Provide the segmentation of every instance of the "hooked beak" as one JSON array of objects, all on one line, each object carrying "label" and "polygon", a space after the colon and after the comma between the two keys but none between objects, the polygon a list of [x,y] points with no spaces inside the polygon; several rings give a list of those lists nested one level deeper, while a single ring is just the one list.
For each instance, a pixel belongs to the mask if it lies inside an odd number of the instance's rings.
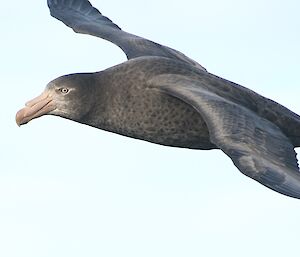
[{"label": "hooked beak", "polygon": [[18,111],[16,115],[16,122],[18,126],[20,126],[27,123],[33,119],[37,118],[43,115],[47,114],[52,111],[56,108],[54,102],[53,104],[53,99],[49,94],[49,93],[46,89],[41,95],[33,99],[25,104],[25,107]]}]

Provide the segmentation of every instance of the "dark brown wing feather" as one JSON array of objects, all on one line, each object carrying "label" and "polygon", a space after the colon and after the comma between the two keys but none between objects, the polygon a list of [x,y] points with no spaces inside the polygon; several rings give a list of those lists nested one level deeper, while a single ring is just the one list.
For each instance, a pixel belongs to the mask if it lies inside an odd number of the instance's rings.
[{"label": "dark brown wing feather", "polygon": [[290,141],[275,124],[259,116],[248,108],[233,102],[206,90],[207,86],[200,86],[204,83],[210,83],[204,79],[201,81],[191,79],[182,75],[161,75],[150,81],[154,87],[166,93],[182,100],[194,107],[204,119],[207,124],[210,135],[210,140],[232,159],[234,163],[241,172],[264,185],[280,193],[296,198],[300,199],[300,174],[296,154],[294,147]]},{"label": "dark brown wing feather", "polygon": [[102,15],[97,9],[92,6],[88,0],[48,0],[47,2],[52,16],[63,22],[65,24],[73,29],[76,33],[88,34],[105,39],[115,44],[121,48],[129,59],[131,59],[142,56],[160,56],[178,60],[192,65],[202,70],[206,69],[193,60],[176,50],[156,43],[141,37],[122,31],[119,26],[115,24],[108,18]]}]

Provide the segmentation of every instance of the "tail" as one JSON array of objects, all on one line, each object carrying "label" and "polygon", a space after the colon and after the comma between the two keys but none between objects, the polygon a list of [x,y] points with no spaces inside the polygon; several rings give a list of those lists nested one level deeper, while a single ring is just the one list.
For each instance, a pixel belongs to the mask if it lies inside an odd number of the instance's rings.
[{"label": "tail", "polygon": [[293,114],[289,116],[282,117],[285,124],[283,127],[280,127],[281,129],[284,133],[290,140],[294,147],[300,147],[300,116],[296,114],[289,110],[290,114]]},{"label": "tail", "polygon": [[260,109],[260,115],[265,118],[277,125],[281,130],[290,140],[294,147],[300,147],[300,116],[287,108],[274,101],[270,99],[265,98],[265,100]]},{"label": "tail", "polygon": [[295,148],[298,147],[300,147],[300,136],[291,136],[293,137],[289,137],[289,138],[293,144]]}]

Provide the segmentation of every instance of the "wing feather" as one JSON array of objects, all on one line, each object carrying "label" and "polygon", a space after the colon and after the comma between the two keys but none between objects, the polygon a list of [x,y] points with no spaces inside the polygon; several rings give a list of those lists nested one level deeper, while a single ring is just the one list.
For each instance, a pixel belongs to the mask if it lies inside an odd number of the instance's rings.
[{"label": "wing feather", "polygon": [[101,14],[101,12],[92,6],[88,0],[47,0],[51,15],[71,28],[78,33],[87,34],[102,38],[115,44],[121,48],[129,59],[136,58],[142,56],[159,56],[179,60],[194,66],[202,70],[206,69],[199,64],[180,52],[171,48],[156,43],[141,37],[128,33],[124,31],[107,17]]},{"label": "wing feather", "polygon": [[246,107],[224,98],[212,92],[208,91],[206,86],[200,84],[210,83],[204,79],[201,81],[191,79],[182,75],[160,75],[151,81],[152,86],[166,93],[182,100],[194,107],[204,119],[208,127],[211,141],[230,157],[235,165],[242,173],[264,185],[280,193],[296,198],[300,199],[300,174],[295,150],[291,142],[275,124],[259,116],[254,112]]}]

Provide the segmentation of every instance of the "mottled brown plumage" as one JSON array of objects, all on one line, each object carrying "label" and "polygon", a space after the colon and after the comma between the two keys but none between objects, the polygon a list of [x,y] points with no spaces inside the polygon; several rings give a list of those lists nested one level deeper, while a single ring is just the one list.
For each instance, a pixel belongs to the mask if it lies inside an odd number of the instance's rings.
[{"label": "mottled brown plumage", "polygon": [[58,1],[47,0],[52,15],[62,21],[77,32],[89,34],[109,40],[123,49],[129,60],[121,64],[100,72],[65,75],[50,82],[42,95],[27,103],[25,108],[19,111],[16,118],[19,126],[45,114],[55,115],[119,134],[164,145],[197,149],[220,149],[229,156],[241,172],[273,190],[292,197],[300,198],[300,174],[294,148],[300,146],[300,117],[281,105],[246,88],[209,73],[201,65],[175,50],[125,32],[103,15],[86,0],[72,0]]}]

